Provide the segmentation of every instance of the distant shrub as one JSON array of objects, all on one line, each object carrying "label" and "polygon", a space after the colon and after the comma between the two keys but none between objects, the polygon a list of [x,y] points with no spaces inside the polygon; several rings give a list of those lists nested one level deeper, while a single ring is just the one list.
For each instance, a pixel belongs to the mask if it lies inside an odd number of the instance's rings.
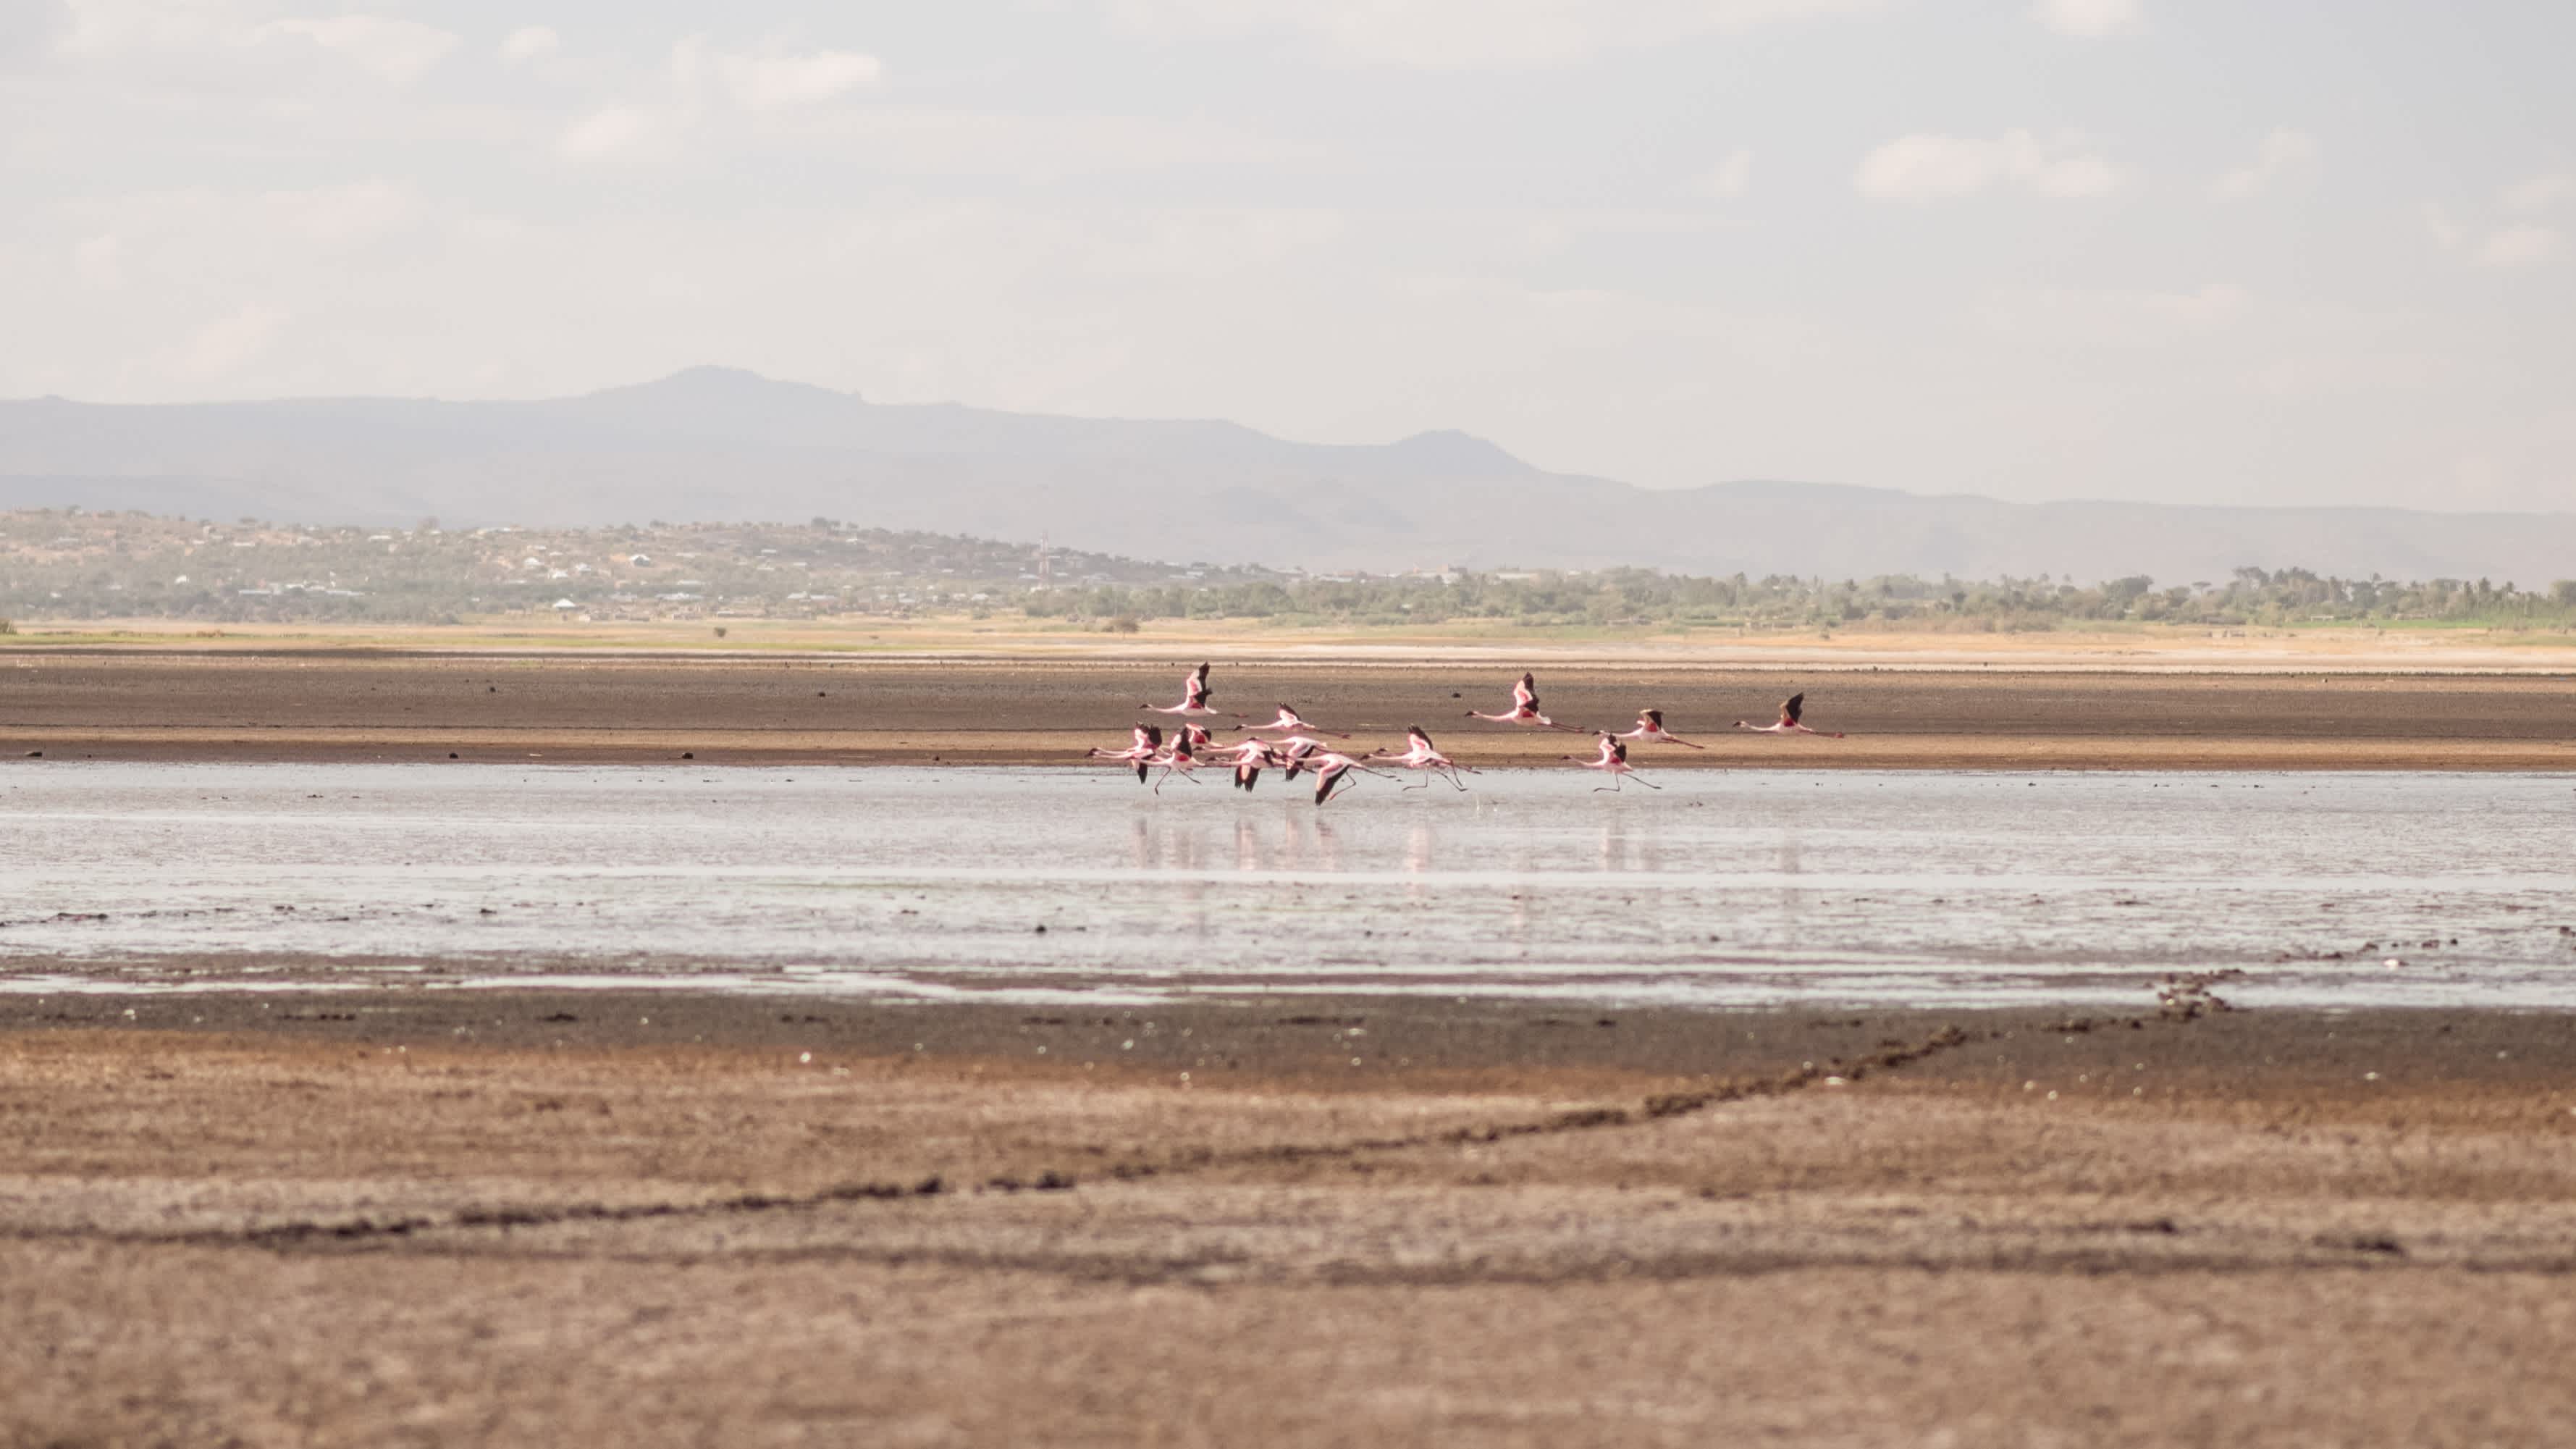
[{"label": "distant shrub", "polygon": [[1130,635],[1138,633],[1141,628],[1141,621],[1133,614],[1121,614],[1107,620],[1101,626],[1102,632],[1115,634]]},{"label": "distant shrub", "polygon": [[728,627],[719,625],[713,627],[713,634],[715,638],[722,639],[728,636]]},{"label": "distant shrub", "polygon": [[15,635],[17,631],[13,621],[5,618],[0,618],[0,635]]}]

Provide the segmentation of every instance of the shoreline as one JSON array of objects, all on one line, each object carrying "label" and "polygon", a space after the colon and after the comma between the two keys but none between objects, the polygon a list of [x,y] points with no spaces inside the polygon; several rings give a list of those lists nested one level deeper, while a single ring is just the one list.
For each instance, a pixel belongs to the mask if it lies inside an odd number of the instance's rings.
[{"label": "shoreline", "polygon": [[[1122,746],[1137,719],[1169,723],[1138,705],[1176,694],[1179,666],[1097,661],[941,661],[415,656],[21,654],[0,659],[0,760],[359,761],[766,764],[1078,764],[1092,745]],[[1651,703],[1675,732],[1707,748],[1641,747],[1635,762],[1650,768],[2303,770],[2576,770],[2576,677],[2514,675],[2153,673],[2121,670],[1868,669],[1808,677],[1720,664],[1547,666],[1540,683],[1547,709],[1572,731],[1526,731],[1462,718],[1467,710],[1495,708],[1509,679],[1487,664],[1445,659],[1407,664],[1308,661],[1220,666],[1215,702],[1258,718],[1279,698],[1366,747],[1400,740],[1409,725],[1424,724],[1452,756],[1472,766],[1550,765],[1589,746],[1580,725],[1624,729]],[[1786,691],[1806,694],[1808,723],[1849,739],[1745,735],[1734,720],[1768,721]]]},{"label": "shoreline", "polygon": [[[502,1053],[687,1051],[762,1059],[819,1048],[858,1058],[942,1060],[1056,1069],[1069,1057],[1133,1080],[1152,1080],[1216,1054],[1254,1090],[1348,1087],[1347,1059],[1358,1042],[1368,1080],[1462,1069],[1495,1078],[1525,1070],[1536,1083],[1560,1069],[1649,1083],[1773,1070],[1788,1060],[1862,1064],[1874,1050],[1962,1031],[1979,1042],[2047,1038],[2152,1041],[2174,1071],[2266,1089],[2357,1082],[2371,1069],[2388,1081],[2539,1084],[2576,1102],[2576,1001],[2563,1008],[2375,1005],[2355,1008],[2229,1006],[2229,983],[2185,983],[2165,1000],[2143,985],[2124,1003],[2034,1007],[1606,1005],[1590,1001],[1367,990],[1187,994],[1148,1002],[803,997],[637,985],[317,988],[305,983],[129,993],[0,994],[0,1043],[47,1035],[156,1033],[228,1043],[407,1045]],[[1964,1059],[1933,1065],[1937,1051],[1903,1062],[1910,1083],[2011,1085],[2020,1069]]]},{"label": "shoreline", "polygon": [[[565,733],[352,731],[327,733],[280,729],[264,736],[214,731],[73,731],[0,728],[0,768],[80,761],[191,764],[339,765],[344,764],[752,768],[841,767],[1115,769],[1083,757],[1085,737],[1040,739],[955,734],[922,744],[884,732],[781,733],[600,731]],[[2576,773],[2576,742],[2349,741],[2218,741],[2184,738],[1914,736],[1815,743],[1794,741],[1698,755],[1663,749],[1637,761],[1648,771],[2209,772]],[[1560,768],[1560,754],[1583,743],[1567,735],[1533,742],[1443,735],[1440,748],[1466,766],[1496,770]]]}]

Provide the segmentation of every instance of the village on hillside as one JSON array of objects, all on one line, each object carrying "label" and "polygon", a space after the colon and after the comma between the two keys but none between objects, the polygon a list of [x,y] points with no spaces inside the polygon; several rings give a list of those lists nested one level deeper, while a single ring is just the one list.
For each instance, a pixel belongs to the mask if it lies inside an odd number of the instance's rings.
[{"label": "village on hillside", "polygon": [[1291,624],[1414,625],[1464,619],[1601,628],[1832,628],[2004,632],[2143,623],[2208,627],[2350,625],[2564,630],[2576,624],[2576,579],[2527,588],[2513,581],[2344,579],[2247,565],[2227,579],[2165,584],[2142,576],[2114,580],[1698,577],[1647,570],[1473,570],[1436,564],[1399,574],[1315,574],[1245,565],[1150,561],[1031,543],[876,529],[818,517],[803,524],[667,524],[581,529],[442,529],[433,518],[396,529],[233,523],[75,509],[0,511],[0,621],[151,619],[210,623],[451,623],[548,617],[576,623],[1014,616],[1123,631],[1152,619],[1269,619]]}]

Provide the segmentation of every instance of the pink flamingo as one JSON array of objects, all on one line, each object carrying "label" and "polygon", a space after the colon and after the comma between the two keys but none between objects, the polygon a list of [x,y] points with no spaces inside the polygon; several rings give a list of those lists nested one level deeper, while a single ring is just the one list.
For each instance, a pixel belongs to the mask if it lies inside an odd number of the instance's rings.
[{"label": "pink flamingo", "polygon": [[1214,710],[1208,707],[1210,664],[1203,662],[1185,677],[1183,701],[1175,706],[1156,706],[1140,703],[1139,708],[1154,712],[1191,718],[1221,718],[1241,720],[1242,716]]},{"label": "pink flamingo", "polygon": [[1788,734],[1799,733],[1835,738],[1845,738],[1844,733],[1818,731],[1802,724],[1803,696],[1802,692],[1788,698],[1781,707],[1779,721],[1769,726],[1755,726],[1741,720],[1735,721],[1735,728],[1758,733]]},{"label": "pink flamingo", "polygon": [[1704,750],[1705,746],[1682,739],[1668,732],[1664,727],[1661,710],[1650,708],[1640,711],[1638,728],[1613,736],[1622,740],[1635,740],[1641,743],[1666,743]]},{"label": "pink flamingo", "polygon": [[1248,727],[1255,732],[1286,732],[1291,734],[1304,733],[1327,735],[1340,739],[1351,738],[1347,734],[1323,730],[1310,724],[1291,706],[1282,703],[1277,706],[1278,716],[1274,722]]},{"label": "pink flamingo", "polygon": [[1154,780],[1154,791],[1158,796],[1162,784],[1176,773],[1193,783],[1197,783],[1193,773],[1198,763],[1192,738],[1192,727],[1185,727],[1171,737],[1167,749],[1146,763],[1160,766],[1163,773]]},{"label": "pink flamingo", "polygon": [[[1595,792],[1619,789],[1625,779],[1636,776],[1634,768],[1627,760],[1626,745],[1619,739],[1605,732],[1597,734],[1600,751],[1598,758],[1587,761],[1578,756],[1568,755],[1562,759],[1577,762],[1585,768],[1603,771],[1613,780],[1612,786],[1595,787]],[[1652,789],[1662,788],[1637,776],[1640,786]]]},{"label": "pink flamingo", "polygon": [[1274,743],[1285,771],[1284,778],[1293,781],[1310,766],[1310,762],[1317,753],[1330,749],[1323,742],[1307,737],[1299,737]]},{"label": "pink flamingo", "polygon": [[1502,723],[1563,730],[1570,732],[1583,732],[1572,727],[1559,725],[1539,711],[1533,672],[1525,672],[1513,687],[1513,708],[1506,713],[1490,714],[1471,710],[1466,712],[1467,717]]},{"label": "pink flamingo", "polygon": [[1437,750],[1428,734],[1418,726],[1410,726],[1407,731],[1408,749],[1401,753],[1373,752],[1367,759],[1389,761],[1410,770],[1429,772],[1434,778],[1443,778],[1461,791],[1467,788],[1459,777],[1460,773],[1480,773],[1460,766]]},{"label": "pink flamingo", "polygon": [[1385,772],[1371,768],[1361,760],[1342,753],[1327,750],[1315,753],[1304,765],[1317,775],[1315,802],[1318,806],[1325,804],[1337,787],[1350,783],[1354,772],[1391,778]]},{"label": "pink flamingo", "polygon": [[1114,751],[1094,746],[1088,753],[1088,758],[1110,760],[1133,765],[1140,783],[1146,780],[1150,763],[1160,751],[1163,743],[1163,733],[1160,727],[1140,722],[1132,727],[1132,743],[1129,749]]},{"label": "pink flamingo", "polygon": [[1253,790],[1262,769],[1284,765],[1286,761],[1271,742],[1258,739],[1248,739],[1219,752],[1220,757],[1231,755],[1226,761],[1231,767],[1233,787],[1249,792]]}]

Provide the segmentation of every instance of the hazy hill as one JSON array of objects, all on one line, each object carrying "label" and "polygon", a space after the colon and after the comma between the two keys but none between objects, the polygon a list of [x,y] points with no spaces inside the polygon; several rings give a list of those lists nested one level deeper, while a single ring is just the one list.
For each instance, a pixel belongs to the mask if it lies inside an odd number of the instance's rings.
[{"label": "hazy hill", "polygon": [[2237,565],[2300,566],[2338,574],[2538,580],[2576,576],[2576,514],[2478,515],[2379,509],[2241,509],[2120,503],[2023,504],[1826,485],[1739,482],[1671,492],[1540,471],[1467,434],[1434,431],[1378,447],[1293,443],[1226,422],[1078,419],[944,405],[892,406],[730,369],[700,368],[641,385],[534,403],[339,399],[124,407],[49,399],[0,403],[0,507],[82,506],[288,522],[578,525],[831,517],[873,526],[1032,539],[1145,557],[1343,569],[1642,564],[1698,573],[2151,576],[2170,583],[2223,578]]}]

